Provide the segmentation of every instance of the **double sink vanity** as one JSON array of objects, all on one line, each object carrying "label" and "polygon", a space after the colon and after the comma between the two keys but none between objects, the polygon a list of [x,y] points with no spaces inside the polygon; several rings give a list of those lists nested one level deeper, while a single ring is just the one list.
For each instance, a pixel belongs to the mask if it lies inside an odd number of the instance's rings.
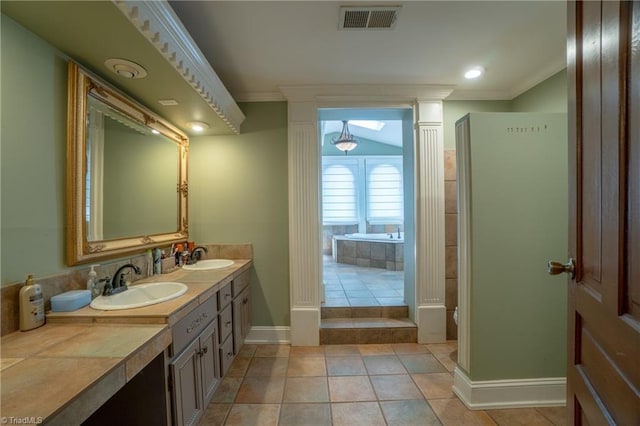
[{"label": "double sink vanity", "polygon": [[[2,338],[2,387],[11,391],[3,394],[1,409],[3,418],[24,420],[28,424],[112,424],[115,420],[120,424],[188,425],[197,424],[217,387],[240,349],[249,330],[250,300],[249,290],[251,259],[235,259],[227,261],[227,267],[220,259],[202,260],[191,268],[181,268],[168,274],[152,276],[141,280],[124,292],[109,297],[120,297],[121,303],[116,302],[108,309],[98,309],[88,306],[72,312],[48,312],[46,325],[35,330],[10,334]],[[156,300],[143,306],[131,307],[132,303],[145,303],[144,296]],[[180,292],[167,300],[163,290]]]}]

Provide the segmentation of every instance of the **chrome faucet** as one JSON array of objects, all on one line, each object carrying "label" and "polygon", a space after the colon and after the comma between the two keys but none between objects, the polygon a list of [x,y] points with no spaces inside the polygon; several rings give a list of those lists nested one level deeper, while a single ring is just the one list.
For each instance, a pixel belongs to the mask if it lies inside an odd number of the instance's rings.
[{"label": "chrome faucet", "polygon": [[123,271],[128,268],[132,268],[137,276],[141,274],[140,268],[132,264],[125,264],[118,269],[115,273],[112,280],[106,284],[104,290],[103,295],[106,296],[116,294],[127,290],[127,286]]},{"label": "chrome faucet", "polygon": [[398,226],[397,233],[397,239],[400,239],[401,237],[400,226]]},{"label": "chrome faucet", "polygon": [[191,252],[188,260],[188,264],[192,264],[197,262],[200,258],[201,256],[200,251],[205,251],[203,252],[208,253],[208,248],[203,246],[199,246],[194,248]]}]

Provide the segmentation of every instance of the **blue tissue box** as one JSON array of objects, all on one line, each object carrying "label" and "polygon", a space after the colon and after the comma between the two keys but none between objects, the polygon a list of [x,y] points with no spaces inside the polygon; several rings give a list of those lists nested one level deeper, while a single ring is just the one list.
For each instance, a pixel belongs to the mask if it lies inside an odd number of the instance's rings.
[{"label": "blue tissue box", "polygon": [[51,297],[51,308],[52,312],[62,312],[75,311],[91,303],[91,294],[90,290],[73,290]]}]

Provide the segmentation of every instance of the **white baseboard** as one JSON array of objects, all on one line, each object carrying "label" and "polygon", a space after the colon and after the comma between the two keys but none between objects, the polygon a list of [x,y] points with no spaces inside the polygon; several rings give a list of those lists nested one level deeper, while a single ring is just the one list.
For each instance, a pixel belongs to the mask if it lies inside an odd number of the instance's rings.
[{"label": "white baseboard", "polygon": [[290,344],[291,340],[290,335],[290,327],[286,326],[275,326],[271,327],[263,326],[253,326],[250,330],[245,340],[245,344]]},{"label": "white baseboard", "polygon": [[491,409],[525,407],[556,406],[566,406],[566,377],[556,378],[526,379],[507,380],[471,381],[461,369],[455,367],[453,391],[469,409]]}]

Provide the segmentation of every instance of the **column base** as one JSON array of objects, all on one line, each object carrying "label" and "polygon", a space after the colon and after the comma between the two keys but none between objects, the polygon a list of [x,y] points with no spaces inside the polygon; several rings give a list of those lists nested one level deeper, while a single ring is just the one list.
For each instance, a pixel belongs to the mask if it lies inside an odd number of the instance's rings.
[{"label": "column base", "polygon": [[303,308],[291,308],[291,346],[319,346],[320,309],[315,307],[305,307]]},{"label": "column base", "polygon": [[416,323],[418,327],[418,343],[441,343],[446,342],[446,305],[430,305],[428,306],[418,306],[416,313]]}]

